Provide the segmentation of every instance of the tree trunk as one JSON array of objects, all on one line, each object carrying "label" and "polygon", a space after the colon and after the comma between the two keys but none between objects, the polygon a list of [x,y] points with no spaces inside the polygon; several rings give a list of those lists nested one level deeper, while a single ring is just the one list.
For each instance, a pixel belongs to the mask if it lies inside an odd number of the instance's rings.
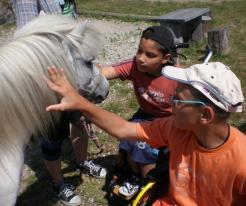
[{"label": "tree trunk", "polygon": [[217,28],[208,31],[208,43],[209,45],[212,49],[215,54],[220,54],[227,55],[229,52],[229,40],[228,29],[226,28]]}]

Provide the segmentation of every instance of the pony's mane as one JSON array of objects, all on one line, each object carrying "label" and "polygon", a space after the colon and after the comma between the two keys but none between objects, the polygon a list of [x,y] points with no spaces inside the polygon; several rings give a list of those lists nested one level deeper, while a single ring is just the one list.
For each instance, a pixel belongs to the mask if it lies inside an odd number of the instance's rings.
[{"label": "pony's mane", "polygon": [[[98,30],[91,24],[87,21],[75,21],[69,17],[58,15],[45,15],[37,18],[33,20],[25,26],[15,32],[14,36],[14,40],[32,35],[47,35],[51,34],[59,36],[66,36],[69,40],[74,42],[74,39],[80,43],[80,50],[82,57],[86,60],[91,60],[97,55],[101,48],[102,36]],[[77,36],[74,34],[69,33],[79,25],[77,24],[82,24],[83,30],[82,35]]]},{"label": "pony's mane", "polygon": [[[11,149],[20,142],[26,142],[27,140],[18,139],[18,135],[26,131],[30,134],[45,133],[53,122],[57,119],[57,115],[45,112],[45,107],[50,104],[57,102],[57,96],[47,88],[45,81],[43,79],[44,75],[47,75],[47,67],[53,65],[60,68],[64,68],[71,82],[74,84],[76,79],[76,72],[78,68],[69,61],[65,51],[66,47],[70,47],[78,52],[78,53],[84,61],[88,61],[95,57],[100,49],[101,41],[98,31],[91,25],[85,22],[78,22],[63,16],[48,15],[37,18],[16,32],[14,35],[13,41],[0,48],[0,70],[1,74],[0,87],[0,109],[1,113],[0,122],[0,146],[1,144],[0,156],[7,150]],[[11,143],[13,146],[10,148]]]}]

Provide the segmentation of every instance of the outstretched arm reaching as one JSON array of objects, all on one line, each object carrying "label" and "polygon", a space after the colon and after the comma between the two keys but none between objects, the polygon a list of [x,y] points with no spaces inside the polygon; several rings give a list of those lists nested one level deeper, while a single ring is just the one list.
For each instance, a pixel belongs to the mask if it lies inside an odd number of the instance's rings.
[{"label": "outstretched arm reaching", "polygon": [[98,69],[101,70],[102,74],[106,77],[107,80],[111,80],[114,79],[119,78],[119,77],[115,70],[112,66],[105,66],[97,65]]},{"label": "outstretched arm reaching", "polygon": [[46,111],[57,111],[74,110],[78,110],[84,113],[92,122],[105,131],[115,137],[121,139],[137,139],[136,127],[136,123],[129,122],[114,114],[98,107],[91,103],[87,100],[78,94],[77,92],[71,85],[67,79],[62,69],[60,70],[54,67],[48,67],[48,71],[50,79],[46,78],[45,79],[49,88],[57,93],[62,96],[61,102],[59,104],[51,105],[46,108]]}]

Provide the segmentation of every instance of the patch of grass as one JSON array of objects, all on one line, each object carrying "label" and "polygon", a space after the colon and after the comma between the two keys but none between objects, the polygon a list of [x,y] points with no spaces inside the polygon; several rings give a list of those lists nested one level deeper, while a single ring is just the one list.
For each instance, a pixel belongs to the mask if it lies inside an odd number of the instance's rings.
[{"label": "patch of grass", "polygon": [[[233,71],[237,74],[241,81],[244,96],[246,96],[246,60],[245,56],[246,50],[246,14],[245,16],[246,1],[243,0],[239,1],[231,1],[212,3],[214,2],[191,2],[181,3],[151,2],[136,0],[129,1],[121,0],[104,0],[100,1],[94,0],[88,1],[82,0],[78,2],[78,9],[81,11],[90,11],[111,12],[125,14],[147,15],[154,16],[162,15],[177,9],[193,7],[207,7],[211,10],[213,18],[212,22],[210,24],[210,28],[222,27],[226,27],[229,29],[230,49],[230,54],[225,56],[219,55],[213,55],[211,61],[221,61],[230,66]],[[183,52],[189,58],[185,61],[181,59],[181,65],[190,65],[198,62],[200,56],[197,52],[197,50],[203,48],[207,44],[206,40],[196,43],[191,43],[190,49],[184,49]],[[246,114],[245,113],[238,115],[232,115],[232,123],[244,132],[246,132],[244,124],[246,121]],[[120,20],[125,20],[125,17],[120,16]],[[128,15],[127,20],[131,19]],[[238,121],[239,117],[241,121]]]},{"label": "patch of grass", "polygon": [[131,82],[126,81],[122,82],[121,80],[114,80],[110,81],[110,93],[112,93],[113,94],[110,101],[106,101],[108,102],[102,104],[101,106],[105,109],[121,116],[126,119],[129,119],[132,114],[136,110],[138,106],[133,89]]},{"label": "patch of grass", "polygon": [[82,11],[83,10],[87,11],[89,10],[94,11],[107,12],[124,13],[129,14],[150,15],[160,15],[167,12],[180,8],[187,8],[191,6],[194,7],[206,6],[209,4],[205,3],[198,3],[194,2],[190,3],[174,3],[168,2],[170,3],[155,2],[136,0],[127,1],[123,0],[100,0],[102,1],[93,0],[89,1],[81,0],[79,1],[78,2],[78,9]]},{"label": "patch of grass", "polygon": [[9,4],[9,0],[0,0],[0,4],[1,3],[4,5],[8,5]]},{"label": "patch of grass", "polygon": [[15,25],[12,23],[8,23],[10,24],[6,24],[0,25],[0,30],[3,34],[5,30],[8,30],[14,27]]}]

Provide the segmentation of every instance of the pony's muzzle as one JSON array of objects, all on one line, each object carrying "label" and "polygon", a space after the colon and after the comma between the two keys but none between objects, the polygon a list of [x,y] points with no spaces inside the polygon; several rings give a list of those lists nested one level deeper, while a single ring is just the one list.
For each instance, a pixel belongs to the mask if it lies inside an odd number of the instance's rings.
[{"label": "pony's muzzle", "polygon": [[108,90],[105,96],[98,95],[95,100],[95,103],[100,103],[105,99],[106,99],[109,93],[109,92]]}]

